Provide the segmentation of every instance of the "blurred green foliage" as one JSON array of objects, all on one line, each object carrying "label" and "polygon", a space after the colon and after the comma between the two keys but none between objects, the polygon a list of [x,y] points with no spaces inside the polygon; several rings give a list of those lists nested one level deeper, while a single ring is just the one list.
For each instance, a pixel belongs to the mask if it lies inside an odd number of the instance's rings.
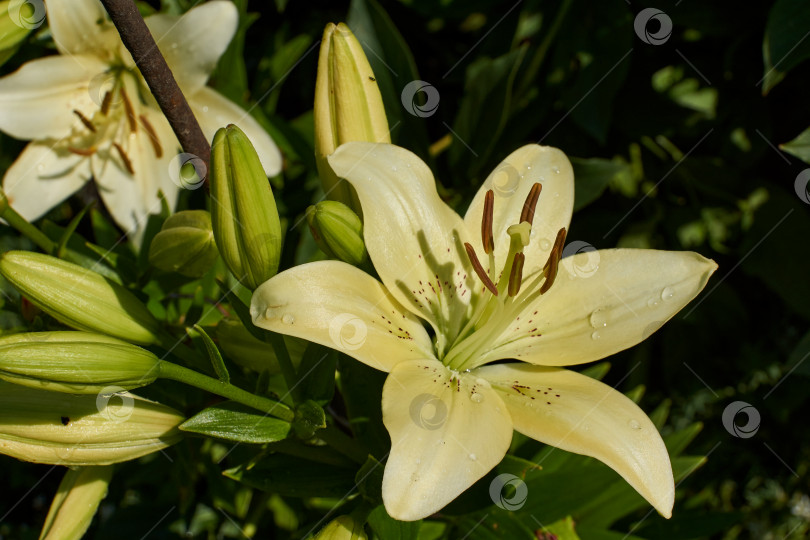
[{"label": "blurred green foliage", "polygon": [[[497,162],[521,144],[537,142],[562,148],[571,158],[577,174],[576,213],[568,237],[601,248],[619,246],[698,251],[721,266],[701,296],[647,341],[610,359],[612,369],[598,374],[633,396],[660,427],[672,453],[678,491],[672,520],[657,516],[617,475],[598,463],[516,437],[512,456],[444,511],[440,519],[420,524],[394,523],[379,507],[369,518],[370,528],[381,538],[640,538],[803,538],[810,530],[810,437],[804,429],[810,371],[810,256],[805,251],[810,234],[810,198],[807,187],[810,140],[807,82],[810,78],[810,6],[799,0],[740,4],[736,2],[529,0],[512,4],[491,0],[304,2],[235,0],[242,14],[240,30],[210,83],[252,113],[276,139],[285,157],[284,175],[273,179],[279,210],[287,224],[282,268],[314,258],[317,250],[303,221],[306,207],[322,198],[313,158],[312,110],[318,41],[326,22],[346,21],[364,45],[382,91],[394,142],[412,149],[432,167],[444,198],[462,210]],[[258,458],[254,447],[190,438],[168,452],[120,465],[88,538],[239,538],[247,528],[261,538],[297,538],[313,529],[357,480],[346,463],[316,465],[291,442],[271,443],[277,454],[254,469],[243,465]],[[102,209],[93,209],[78,229],[95,247],[72,238],[65,248],[90,258],[111,247],[110,266],[122,268],[121,278],[137,287],[157,316],[175,326],[190,321],[209,327],[222,317],[212,305],[221,295],[211,274],[201,280],[149,275],[145,258],[122,245]],[[0,539],[36,538],[61,474],[56,469],[2,459],[4,492],[0,496]],[[389,442],[378,415],[382,375],[341,356],[338,386],[345,398],[331,401],[338,414],[367,413],[355,432],[380,460]],[[485,491],[493,474],[515,473],[530,487],[526,505],[514,513],[492,506]],[[4,283],[0,319],[4,332],[43,328],[40,316],[26,318],[20,297]],[[751,438],[735,437],[723,424],[723,411],[733,401],[749,402],[760,414],[759,428]],[[441,100],[434,114],[416,117],[402,101],[401,90],[414,79],[434,86]],[[0,68],[4,76],[26,61],[53,52],[46,26],[34,32]],[[45,231],[54,239],[94,195],[90,188],[49,214]],[[144,393],[179,409],[200,401],[201,394],[161,382]],[[638,25],[637,15],[646,7],[656,7],[674,26],[658,45],[644,41],[666,29],[660,18]],[[0,134],[0,173],[16,158],[23,144]],[[206,207],[203,190],[183,192],[179,209]],[[1,228],[0,249],[32,248],[7,228]],[[233,369],[235,383],[273,389],[274,383]],[[180,14],[196,2],[166,0],[150,7]],[[324,388],[315,382],[320,397],[332,399],[333,387]],[[281,473],[305,469],[307,479]],[[116,264],[115,257],[138,264]]]}]

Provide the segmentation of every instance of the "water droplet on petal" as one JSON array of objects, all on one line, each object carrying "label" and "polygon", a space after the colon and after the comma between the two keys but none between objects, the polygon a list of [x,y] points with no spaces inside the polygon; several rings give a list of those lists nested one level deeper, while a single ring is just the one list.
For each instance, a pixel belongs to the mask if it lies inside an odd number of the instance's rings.
[{"label": "water droplet on petal", "polygon": [[631,419],[628,423],[631,429],[637,430],[641,429],[641,426],[637,420]]},{"label": "water droplet on petal", "polygon": [[421,459],[417,458],[415,461],[415,462],[418,466],[421,462]]},{"label": "water droplet on petal", "polygon": [[586,423],[582,425],[584,431],[589,431],[590,429],[590,425]]},{"label": "water droplet on petal", "polygon": [[673,297],[675,292],[673,288],[669,287],[666,287],[662,290],[661,295],[661,299],[665,301],[671,300]]},{"label": "water droplet on petal", "polygon": [[206,113],[209,111],[209,107],[207,106],[203,106],[202,109],[203,112]]},{"label": "water droplet on petal", "polygon": [[559,167],[555,166],[553,168],[552,166],[552,170],[555,174],[559,174],[560,172]]},{"label": "water droplet on petal", "polygon": [[396,166],[392,166],[391,169],[394,173],[395,172],[397,171],[397,167]]},{"label": "water droplet on petal", "polygon": [[477,459],[477,458],[476,454],[472,453],[468,456],[471,461],[476,461]]},{"label": "water droplet on petal", "polygon": [[550,249],[551,247],[551,242],[546,238],[544,238],[540,240],[539,245],[541,250],[546,251]]},{"label": "water droplet on petal", "polygon": [[284,314],[281,319],[284,324],[291,325],[294,323],[295,319],[293,315],[291,314]]},{"label": "water droplet on petal", "polygon": [[647,302],[647,304],[649,308],[653,308],[658,305],[659,305],[660,301],[657,297],[651,297]]},{"label": "water droplet on petal", "polygon": [[473,392],[470,396],[471,401],[475,403],[480,403],[484,400],[484,396],[482,394],[475,392]]},{"label": "water droplet on petal", "polygon": [[608,316],[606,310],[600,308],[593,311],[589,317],[589,321],[592,327],[597,329],[606,327],[608,323]]},{"label": "water droplet on petal", "polygon": [[594,331],[591,335],[591,339],[596,340],[600,339],[601,337],[601,335],[599,331],[597,330],[598,331]]}]

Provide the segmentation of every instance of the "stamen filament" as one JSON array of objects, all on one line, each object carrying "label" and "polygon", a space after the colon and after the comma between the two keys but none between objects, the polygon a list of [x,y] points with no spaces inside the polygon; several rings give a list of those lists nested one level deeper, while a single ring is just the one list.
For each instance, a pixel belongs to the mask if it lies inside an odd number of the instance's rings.
[{"label": "stamen filament", "polygon": [[545,281],[539,290],[541,295],[548,291],[554,283],[558,270],[559,262],[562,257],[563,247],[566,234],[566,228],[561,228],[557,234],[554,245],[549,256],[549,258],[544,267],[544,271],[546,275]]},{"label": "stamen filament", "polygon": [[145,130],[148,135],[154,151],[156,158],[161,158],[163,154],[162,148],[156,132],[151,124],[142,113],[139,118]]},{"label": "stamen filament", "polygon": [[483,283],[486,288],[495,296],[498,296],[498,289],[484,270],[471,244],[465,243],[464,245],[468,255],[468,257],[476,273]]},{"label": "stamen filament", "polygon": [[482,229],[481,229],[483,249],[486,254],[492,253],[494,249],[494,241],[492,228],[493,226],[494,199],[494,194],[493,190],[488,190],[485,197],[482,221]]},{"label": "stamen filament", "polygon": [[527,197],[522,210],[520,218],[520,222],[528,222],[531,226],[533,220],[540,193],[542,189],[542,185],[539,183],[535,183],[532,187]]},{"label": "stamen filament", "polygon": [[508,287],[508,293],[510,297],[516,296],[520,290],[522,279],[522,273],[525,259],[525,255],[521,252],[515,254],[515,256],[510,275]]},{"label": "stamen filament", "polygon": [[67,147],[67,150],[72,153],[78,155],[87,156],[91,156],[97,151],[95,147],[92,147],[84,149],[83,148]]},{"label": "stamen filament", "polygon": [[117,143],[113,141],[113,146],[115,147],[119,154],[125,167],[130,174],[133,175],[135,174],[132,164],[129,158],[122,147]]},{"label": "stamen filament", "polygon": [[78,110],[74,109],[73,112],[87,129],[96,134],[96,128],[92,122],[88,119]]}]

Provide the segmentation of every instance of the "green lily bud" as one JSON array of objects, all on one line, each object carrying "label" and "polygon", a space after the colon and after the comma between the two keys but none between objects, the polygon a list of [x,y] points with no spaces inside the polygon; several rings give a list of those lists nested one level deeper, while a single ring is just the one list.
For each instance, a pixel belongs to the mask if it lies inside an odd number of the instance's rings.
[{"label": "green lily bud", "polygon": [[0,381],[0,453],[28,462],[71,466],[104,465],[131,460],[167,447],[179,441],[183,435],[177,428],[185,419],[178,411],[123,391],[119,388],[110,387],[109,392],[96,395],[74,395],[38,390]]},{"label": "green lily bud", "polygon": [[[229,359],[241,366],[259,372],[268,371],[271,376],[280,372],[280,367],[273,348],[268,344],[254,337],[238,319],[221,319],[216,328],[215,335],[220,348]],[[283,336],[284,341],[291,356],[293,364],[297,369],[304,351],[307,345],[306,341],[288,336]]]},{"label": "green lily bud", "polygon": [[83,332],[61,331],[14,334],[0,339],[0,379],[23,386],[76,394],[97,394],[114,385],[123,389],[132,389],[147,385],[154,381],[159,375],[159,359],[149,351],[111,337]]},{"label": "green lily bud", "polygon": [[309,226],[313,236],[320,249],[329,257],[340,260],[356,266],[360,266],[367,263],[368,257],[362,234],[363,226],[359,217],[345,204],[335,201],[323,201],[308,208],[306,213]]},{"label": "green lily bud", "polygon": [[160,325],[145,305],[126,288],[90,270],[51,256],[25,251],[10,251],[0,255],[0,273],[36,306],[63,323],[76,329],[105,334],[134,343],[145,345],[159,343]]},{"label": "green lily bud", "polygon": [[352,187],[344,180],[339,179],[327,162],[327,156],[331,154],[343,143],[353,141],[381,142],[390,143],[390,133],[380,92],[373,72],[360,44],[347,26],[342,23],[335,25],[330,23],[325,28],[320,47],[315,93],[314,114],[316,164],[324,191],[330,199],[342,202],[351,207],[358,215],[362,215],[358,198]]},{"label": "green lily bud", "polygon": [[278,268],[281,249],[281,229],[273,193],[256,151],[245,134],[236,126],[231,125],[216,132],[212,145],[210,183],[213,231],[217,246],[231,273],[244,285],[252,290],[275,274]]},{"label": "green lily bud", "polygon": [[6,0],[0,2],[0,64],[4,63],[14,52],[19,44],[23,41],[31,30],[39,26],[45,17],[44,6],[41,2],[37,3],[20,0]]},{"label": "green lily bud", "polygon": [[109,466],[99,467],[80,467],[67,470],[53,500],[40,535],[40,540],[53,540],[78,539],[83,536],[90,524],[101,501],[106,497],[108,486],[112,476],[113,467]]},{"label": "green lily bud", "polygon": [[333,520],[317,533],[312,540],[367,540],[368,538],[362,524],[347,515],[342,515]]},{"label": "green lily bud", "polygon": [[198,278],[207,273],[216,261],[218,253],[213,234],[210,214],[204,210],[190,210],[179,212],[169,217],[164,223],[161,230],[152,241],[149,252],[149,263],[155,267],[168,272],[176,272],[187,277]]}]

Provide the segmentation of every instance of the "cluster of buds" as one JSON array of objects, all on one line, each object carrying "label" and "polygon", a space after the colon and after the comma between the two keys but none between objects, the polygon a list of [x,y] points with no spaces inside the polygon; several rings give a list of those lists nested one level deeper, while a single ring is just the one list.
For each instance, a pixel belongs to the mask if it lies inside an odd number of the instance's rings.
[{"label": "cluster of buds", "polygon": [[310,230],[318,246],[328,257],[346,262],[355,266],[362,267],[367,265],[369,260],[368,255],[363,239],[363,225],[359,217],[345,204],[335,201],[322,201],[317,204],[309,207],[306,214]]},{"label": "cluster of buds", "polygon": [[214,239],[210,214],[204,210],[185,210],[168,217],[163,224],[160,232],[153,238],[149,252],[149,263],[162,271],[175,272],[188,277],[199,278],[206,274],[214,264],[218,256],[218,252]]}]

